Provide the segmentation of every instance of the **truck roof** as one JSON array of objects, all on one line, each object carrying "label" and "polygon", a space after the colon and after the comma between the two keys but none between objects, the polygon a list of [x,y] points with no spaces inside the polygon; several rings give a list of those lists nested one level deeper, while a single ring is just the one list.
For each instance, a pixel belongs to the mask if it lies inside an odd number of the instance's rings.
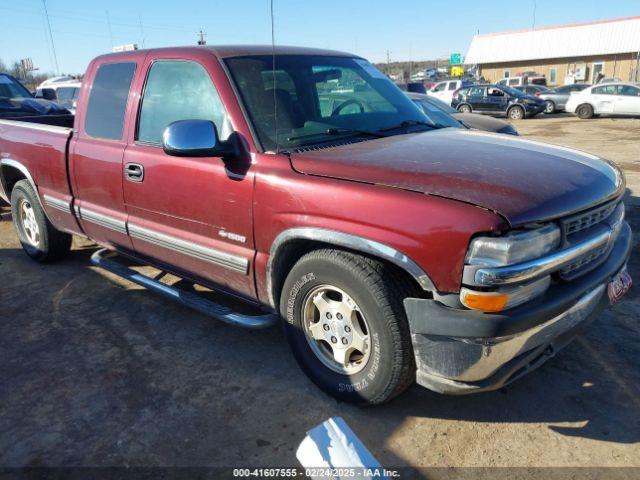
[{"label": "truck roof", "polygon": [[152,53],[156,52],[160,52],[164,53],[171,52],[178,54],[186,55],[204,50],[209,50],[219,58],[225,58],[260,55],[271,55],[275,52],[276,55],[313,55],[330,56],[359,57],[356,55],[339,51],[325,49],[276,45],[275,48],[270,45],[225,45],[213,46],[207,45],[205,46],[191,46],[158,48],[111,53],[99,56],[98,59],[105,59],[111,57],[116,58],[125,58],[128,56],[138,55],[142,52]]}]

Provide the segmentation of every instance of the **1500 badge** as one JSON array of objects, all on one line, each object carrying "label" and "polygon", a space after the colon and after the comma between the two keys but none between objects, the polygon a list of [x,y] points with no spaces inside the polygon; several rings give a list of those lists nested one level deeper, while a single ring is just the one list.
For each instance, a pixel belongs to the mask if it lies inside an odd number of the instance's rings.
[{"label": "1500 badge", "polygon": [[219,236],[230,239],[231,240],[243,243],[247,242],[246,241],[246,237],[235,233],[228,232],[224,230],[220,230],[219,232]]}]

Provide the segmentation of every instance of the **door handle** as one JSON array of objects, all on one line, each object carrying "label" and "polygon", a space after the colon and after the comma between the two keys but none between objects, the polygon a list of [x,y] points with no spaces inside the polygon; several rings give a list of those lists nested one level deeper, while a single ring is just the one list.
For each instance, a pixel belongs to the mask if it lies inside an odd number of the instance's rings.
[{"label": "door handle", "polygon": [[124,168],[125,178],[130,181],[135,182],[142,182],[144,179],[144,168],[142,165],[134,163],[127,163]]}]

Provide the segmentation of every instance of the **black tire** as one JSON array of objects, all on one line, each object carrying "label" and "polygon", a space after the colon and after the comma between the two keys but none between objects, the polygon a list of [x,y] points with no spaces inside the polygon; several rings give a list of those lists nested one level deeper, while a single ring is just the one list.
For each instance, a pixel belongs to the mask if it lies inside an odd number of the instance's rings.
[{"label": "black tire", "polygon": [[525,111],[523,107],[515,105],[517,106],[515,106],[510,107],[507,111],[507,116],[512,120],[520,120],[525,118]]},{"label": "black tire", "polygon": [[[367,257],[339,250],[324,249],[311,252],[302,257],[291,270],[284,284],[280,301],[280,309],[283,317],[285,334],[295,358],[302,369],[319,388],[341,401],[359,404],[377,404],[386,402],[402,392],[415,381],[415,365],[408,323],[402,301],[415,291],[412,283],[390,266]],[[348,374],[341,373],[328,367],[314,351],[312,341],[329,352],[330,343],[317,342],[306,334],[303,325],[303,308],[313,292],[328,286],[336,287],[345,292],[356,304],[366,321],[371,346],[368,360],[362,364],[360,371]],[[342,318],[336,314],[334,318]]]},{"label": "black tire", "polygon": [[458,111],[462,113],[472,113],[472,109],[470,105],[466,104],[463,104],[457,107]]},{"label": "black tire", "polygon": [[[56,230],[47,218],[41,207],[37,194],[28,180],[21,180],[15,184],[11,194],[11,207],[13,222],[19,239],[25,252],[33,259],[38,262],[43,263],[59,260],[63,258],[70,252],[72,236],[66,233]],[[26,230],[23,209],[25,205],[32,210],[34,221],[38,229],[38,234],[35,241],[30,240]]]},{"label": "black tire", "polygon": [[584,119],[589,119],[593,117],[594,115],[593,107],[589,104],[581,104],[576,110],[576,114],[579,118]]},{"label": "black tire", "polygon": [[555,103],[551,100],[546,100],[545,102],[545,106],[544,113],[547,114],[552,114],[556,112],[556,107]]}]

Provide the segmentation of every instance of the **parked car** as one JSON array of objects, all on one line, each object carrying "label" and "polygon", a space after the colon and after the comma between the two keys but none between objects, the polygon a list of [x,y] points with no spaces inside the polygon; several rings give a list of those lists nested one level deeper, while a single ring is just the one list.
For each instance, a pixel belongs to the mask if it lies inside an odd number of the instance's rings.
[{"label": "parked car", "polygon": [[572,93],[573,92],[579,92],[591,86],[590,84],[571,84],[567,85],[564,85],[540,94],[539,97],[545,101],[545,108],[544,113],[551,114],[555,112],[564,110],[567,101]]},{"label": "parked car", "polygon": [[611,83],[609,84],[598,84],[585,89],[579,92],[572,93],[567,102],[565,107],[567,112],[574,113],[581,119],[586,119],[591,118],[595,115],[620,116],[640,116],[640,86],[629,83]]},{"label": "parked car", "polygon": [[528,95],[533,96],[541,96],[541,94],[548,92],[550,89],[545,86],[541,85],[525,85],[521,86],[512,87]]},{"label": "parked car", "polygon": [[536,97],[528,95],[520,91],[510,87],[502,85],[474,85],[474,86],[461,89],[457,93],[452,102],[452,107],[463,113],[478,113],[502,116],[506,116],[514,120],[533,117],[544,110],[544,101]]},{"label": "parked car", "polygon": [[0,73],[0,118],[4,118],[31,117],[44,115],[57,116],[64,116],[69,114],[69,111],[53,102],[46,100],[34,98],[30,92],[16,79],[9,74]]},{"label": "parked car", "polygon": [[43,87],[39,87],[36,91],[35,96],[37,98],[42,98],[53,101],[67,109],[72,113],[75,114],[76,104],[82,82],[75,80],[70,81],[63,81],[55,82]]},{"label": "parked car", "polygon": [[456,91],[474,84],[474,82],[469,80],[455,80],[449,79],[449,80],[438,82],[427,91],[427,94],[436,98],[450,105]]},{"label": "parked car", "polygon": [[462,113],[441,101],[431,96],[417,93],[408,93],[409,98],[416,103],[433,122],[440,125],[460,128],[464,127],[491,132],[514,135],[518,135],[517,130],[509,123],[499,119],[482,115],[471,113]]},{"label": "parked car", "polygon": [[65,83],[76,80],[73,77],[65,75],[66,76],[58,76],[49,78],[45,80],[38,85],[37,89],[41,89],[59,83]]},{"label": "parked car", "polygon": [[[78,101],[78,115],[70,128],[52,127],[44,115],[39,124],[0,120],[0,196],[11,200],[14,226],[26,254],[38,263],[60,260],[70,251],[72,234],[88,237],[103,247],[91,256],[95,265],[230,324],[259,329],[281,322],[296,361],[319,388],[344,401],[374,404],[388,400],[416,382],[437,392],[463,394],[500,388],[540,365],[570,341],[609,301],[614,302],[630,288],[625,266],[631,250],[631,231],[624,219],[624,175],[616,165],[591,155],[510,136],[436,126],[382,73],[362,57],[318,48],[246,46],[188,47],[121,52],[100,56],[90,63]],[[213,301],[133,269],[117,254],[234,296],[235,302],[227,307]],[[342,105],[321,109],[321,96],[346,95]],[[239,298],[262,310],[253,314],[237,304]],[[38,300],[39,292],[25,284],[25,294]],[[242,362],[242,342],[237,343],[238,357],[227,361]]]},{"label": "parked car", "polygon": [[502,85],[514,87],[518,86],[529,85],[541,85],[546,86],[547,82],[545,76],[529,76],[521,75],[523,76],[506,77],[497,82],[498,85]]}]

